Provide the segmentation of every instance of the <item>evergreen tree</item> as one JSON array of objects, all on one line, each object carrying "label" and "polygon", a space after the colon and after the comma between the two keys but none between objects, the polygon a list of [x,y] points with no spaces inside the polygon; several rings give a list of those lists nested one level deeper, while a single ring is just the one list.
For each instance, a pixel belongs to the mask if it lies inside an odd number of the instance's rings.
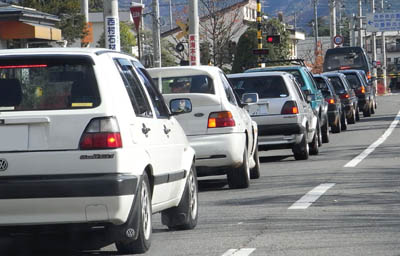
[{"label": "evergreen tree", "polygon": [[251,68],[256,67],[257,63],[257,56],[252,53],[253,49],[257,49],[257,30],[253,28],[249,28],[239,39],[236,49],[236,53],[234,59],[232,69],[232,73],[240,73],[247,69]]}]

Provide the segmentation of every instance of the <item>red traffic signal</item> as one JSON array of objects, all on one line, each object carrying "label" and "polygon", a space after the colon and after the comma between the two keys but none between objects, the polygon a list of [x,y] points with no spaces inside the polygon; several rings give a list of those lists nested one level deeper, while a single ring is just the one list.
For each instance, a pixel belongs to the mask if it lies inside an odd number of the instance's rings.
[{"label": "red traffic signal", "polygon": [[266,37],[267,44],[268,43],[276,44],[280,43],[280,35],[270,35]]}]

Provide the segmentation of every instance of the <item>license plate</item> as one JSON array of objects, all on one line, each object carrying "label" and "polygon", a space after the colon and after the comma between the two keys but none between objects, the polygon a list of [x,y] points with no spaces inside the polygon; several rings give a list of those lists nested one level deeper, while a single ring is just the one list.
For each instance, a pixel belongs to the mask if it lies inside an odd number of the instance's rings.
[{"label": "license plate", "polygon": [[249,105],[247,109],[251,117],[252,116],[266,115],[268,114],[267,109],[267,105],[265,104],[257,104],[253,105]]}]

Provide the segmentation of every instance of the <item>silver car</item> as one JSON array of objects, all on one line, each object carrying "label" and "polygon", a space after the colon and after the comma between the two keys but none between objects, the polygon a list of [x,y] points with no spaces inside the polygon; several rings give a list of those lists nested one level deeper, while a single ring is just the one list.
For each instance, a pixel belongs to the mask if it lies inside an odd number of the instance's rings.
[{"label": "silver car", "polygon": [[258,124],[258,144],[259,150],[263,150],[291,148],[294,154],[295,160],[301,160],[308,159],[309,154],[316,155],[319,151],[319,138],[321,131],[317,127],[318,118],[313,112],[310,103],[311,99],[311,95],[304,95],[300,86],[293,75],[285,72],[257,72],[251,73],[232,74],[228,76],[232,84],[235,91],[241,98],[252,118]]}]

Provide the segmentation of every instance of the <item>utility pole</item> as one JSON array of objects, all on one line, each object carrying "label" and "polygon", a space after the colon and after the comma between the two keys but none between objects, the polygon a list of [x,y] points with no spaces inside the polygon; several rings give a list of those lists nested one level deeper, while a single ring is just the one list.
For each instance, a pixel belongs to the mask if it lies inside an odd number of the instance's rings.
[{"label": "utility pole", "polygon": [[120,31],[119,26],[118,5],[118,1],[116,0],[104,0],[104,15],[105,37],[105,42],[106,48],[118,51],[120,51]]},{"label": "utility pole", "polygon": [[333,38],[335,37],[337,32],[336,31],[336,0],[331,0],[330,11],[330,15],[331,19],[330,26],[331,48],[335,48],[334,41],[333,43]]},{"label": "utility pole", "polygon": [[[85,24],[85,28],[87,31],[88,27],[89,19],[89,15],[88,0],[81,0],[81,14],[83,15]],[[85,41],[85,38],[84,38],[82,39],[81,40],[81,47],[89,47],[90,43]]]},{"label": "utility pole", "polygon": [[[386,44],[386,40],[384,32],[381,32],[382,38],[382,47],[381,47],[383,62],[382,60],[383,79],[384,91],[386,94],[387,90],[387,81],[386,77],[387,73],[387,63]],[[384,0],[381,0],[381,12],[384,13]]]},{"label": "utility pole", "polygon": [[172,30],[173,29],[172,16],[172,7],[171,0],[169,0],[169,11],[170,25],[170,29]]},{"label": "utility pole", "polygon": [[362,47],[363,49],[364,45],[363,43],[362,26],[363,22],[362,21],[362,0],[358,0],[358,32],[358,46]]},{"label": "utility pole", "polygon": [[[262,49],[263,48],[262,43],[262,25],[261,8],[261,4],[260,0],[257,0],[257,35],[257,41],[258,49]],[[258,56],[258,60],[260,63],[261,58],[259,57]],[[263,64],[259,63],[260,67]]]},{"label": "utility pole", "polygon": [[[377,72],[376,63],[377,59],[376,42],[376,34],[374,31],[372,34],[372,60],[374,64],[372,78],[373,76],[373,84],[375,88],[375,91],[377,91]],[[371,5],[372,13],[375,13],[375,0],[371,0]]]},{"label": "utility pole", "polygon": [[200,65],[199,32],[199,25],[198,4],[198,0],[189,0],[189,62],[191,66],[193,66]]},{"label": "utility pole", "polygon": [[317,10],[318,0],[314,0],[314,29],[315,45],[315,58],[317,53],[318,47],[318,19]]},{"label": "utility pole", "polygon": [[352,47],[356,46],[355,31],[355,27],[356,15],[353,13],[351,20],[350,27],[352,41],[351,39],[351,45]]},{"label": "utility pole", "polygon": [[161,50],[160,29],[160,22],[159,4],[158,0],[152,0],[153,23],[153,51],[153,58],[154,64],[153,62],[153,67],[161,67]]}]

